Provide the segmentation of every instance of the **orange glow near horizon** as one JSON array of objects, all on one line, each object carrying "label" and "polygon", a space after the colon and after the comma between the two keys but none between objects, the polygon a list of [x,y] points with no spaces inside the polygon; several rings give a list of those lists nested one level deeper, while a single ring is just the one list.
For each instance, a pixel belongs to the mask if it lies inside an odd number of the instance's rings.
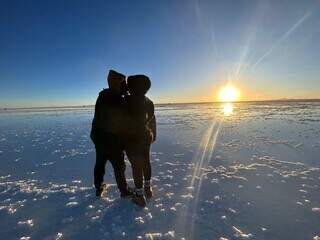
[{"label": "orange glow near horizon", "polygon": [[222,88],[219,93],[219,100],[222,102],[233,102],[239,100],[239,96],[240,94],[238,89],[231,85],[229,85]]}]

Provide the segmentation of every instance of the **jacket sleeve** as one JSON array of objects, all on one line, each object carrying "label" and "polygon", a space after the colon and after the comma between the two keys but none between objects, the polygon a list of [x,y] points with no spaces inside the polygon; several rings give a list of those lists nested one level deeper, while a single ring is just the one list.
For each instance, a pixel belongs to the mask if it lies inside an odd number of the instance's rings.
[{"label": "jacket sleeve", "polygon": [[156,119],[154,112],[154,105],[152,101],[150,101],[148,113],[149,116],[148,121],[148,126],[151,130],[153,135],[153,142],[155,141],[157,136]]},{"label": "jacket sleeve", "polygon": [[101,96],[99,95],[96,101],[94,115],[94,120],[93,118],[94,121],[98,119],[99,110],[101,103]]},{"label": "jacket sleeve", "polygon": [[99,95],[96,101],[94,112],[94,118],[93,116],[92,126],[90,134],[91,141],[92,140],[95,144],[96,140],[97,123],[97,119],[99,118],[98,114],[99,116],[99,107],[101,100],[101,99],[100,95]]},{"label": "jacket sleeve", "polygon": [[150,127],[152,131],[153,135],[153,142],[155,141],[157,136],[156,123],[156,118],[154,114],[150,122]]}]

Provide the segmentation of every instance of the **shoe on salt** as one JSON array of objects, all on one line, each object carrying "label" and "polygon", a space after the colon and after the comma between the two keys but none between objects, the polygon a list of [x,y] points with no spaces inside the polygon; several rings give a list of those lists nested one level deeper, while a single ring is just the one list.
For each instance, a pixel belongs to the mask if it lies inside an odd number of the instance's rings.
[{"label": "shoe on salt", "polygon": [[146,206],[146,199],[144,195],[143,194],[143,190],[142,188],[140,189],[135,189],[135,192],[132,198],[132,200],[135,204],[139,206],[144,207]]},{"label": "shoe on salt", "polygon": [[153,197],[153,192],[151,187],[150,186],[148,187],[144,187],[144,193],[146,198],[149,199]]},{"label": "shoe on salt", "polygon": [[97,197],[101,197],[102,194],[106,188],[107,184],[106,186],[106,183],[102,183],[100,187],[96,189],[96,195]]},{"label": "shoe on salt", "polygon": [[127,187],[127,189],[121,192],[121,197],[123,198],[130,197],[134,195],[134,191],[131,187]]}]

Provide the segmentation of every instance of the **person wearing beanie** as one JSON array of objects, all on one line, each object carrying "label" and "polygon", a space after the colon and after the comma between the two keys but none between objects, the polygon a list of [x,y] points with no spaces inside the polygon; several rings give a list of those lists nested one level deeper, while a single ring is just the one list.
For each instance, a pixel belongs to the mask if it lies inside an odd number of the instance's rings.
[{"label": "person wearing beanie", "polygon": [[120,114],[124,107],[124,103],[123,92],[125,84],[125,77],[124,75],[113,70],[110,70],[107,78],[108,82],[109,88],[105,89],[100,92],[96,102],[94,115],[91,132],[90,136],[95,146],[96,152],[96,160],[94,170],[94,183],[96,190],[96,196],[100,197],[106,186],[103,182],[105,171],[105,166],[108,159],[112,165],[117,185],[122,197],[131,196],[133,193],[127,186],[125,175],[124,148],[120,138],[117,134],[117,129],[121,128],[121,116]]},{"label": "person wearing beanie", "polygon": [[125,100],[126,108],[130,121],[128,125],[129,128],[125,143],[125,150],[132,167],[135,189],[134,197],[132,198],[133,202],[140,206],[145,207],[147,199],[152,197],[151,178],[150,149],[152,144],[156,138],[156,119],[154,113],[154,103],[147,97],[145,95],[151,87],[151,81],[146,75],[135,75],[133,76],[129,76],[127,80],[127,86],[129,93]]}]

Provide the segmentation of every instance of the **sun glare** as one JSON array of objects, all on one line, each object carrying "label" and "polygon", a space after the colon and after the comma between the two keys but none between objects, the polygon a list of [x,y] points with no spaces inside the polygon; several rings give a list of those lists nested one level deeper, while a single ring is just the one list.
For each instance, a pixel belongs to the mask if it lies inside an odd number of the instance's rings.
[{"label": "sun glare", "polygon": [[233,112],[234,108],[232,103],[225,103],[222,107],[222,111],[225,116],[229,116],[233,114]]},{"label": "sun glare", "polygon": [[220,90],[219,97],[220,101],[225,102],[233,102],[238,100],[239,96],[239,92],[235,87],[230,85],[231,86],[227,86]]}]

